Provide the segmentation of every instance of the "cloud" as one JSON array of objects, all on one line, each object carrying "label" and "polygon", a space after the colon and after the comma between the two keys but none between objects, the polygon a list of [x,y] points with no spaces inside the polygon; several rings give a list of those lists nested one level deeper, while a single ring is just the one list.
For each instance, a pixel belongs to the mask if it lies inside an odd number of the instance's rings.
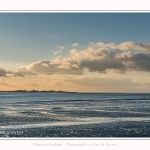
[{"label": "cloud", "polygon": [[18,77],[16,76],[24,77],[24,75],[17,72],[9,71],[4,70],[6,69],[0,68],[0,77],[8,77],[13,76]]},{"label": "cloud", "polygon": [[121,61],[122,61],[125,66],[126,67],[128,71],[139,71],[150,72],[150,54],[148,53],[140,53],[142,52],[135,53],[129,52],[127,53],[123,53],[119,56],[116,58]]},{"label": "cloud", "polygon": [[24,75],[17,72],[9,71],[6,72],[8,78],[8,76],[13,76],[18,77],[16,76],[24,77]]},{"label": "cloud", "polygon": [[0,68],[0,77],[6,77],[6,70],[2,68]]},{"label": "cloud", "polygon": [[[118,45],[113,44],[115,43],[111,43],[105,44],[100,42],[98,43],[90,43],[90,45],[86,48],[82,50],[80,50],[74,49],[70,50],[70,56],[68,57],[61,57],[48,61],[42,61],[34,62],[27,66],[22,67],[18,68],[20,69],[16,72],[21,75],[26,74],[30,75],[43,74],[51,75],[54,74],[65,74],[82,75],[84,72],[85,67],[90,72],[107,73],[108,70],[117,73],[125,74],[128,71],[135,71],[150,72],[150,59],[149,44],[138,44],[131,42],[125,42]],[[64,48],[62,47],[57,46],[62,50]]]},{"label": "cloud", "polygon": [[93,72],[106,73],[108,69],[116,73],[120,73],[124,74],[127,71],[144,71],[149,72],[150,70],[150,44],[141,44],[143,43],[138,44],[131,42],[125,42],[118,45],[116,45],[112,43],[105,44],[101,42],[97,43],[92,43],[85,49],[80,51],[76,50],[75,49],[70,51],[71,55],[71,57],[76,57],[77,60],[78,58],[79,66],[83,68],[85,68],[84,67],[89,69],[89,71]]},{"label": "cloud", "polygon": [[76,50],[72,50],[70,51],[72,59],[77,59],[78,61],[78,66],[82,68],[88,68],[90,72],[93,72],[106,73],[107,68],[108,69],[112,69],[119,70],[122,72],[126,71],[125,65],[118,59],[116,59],[116,55],[113,53],[109,53],[108,49],[106,48],[102,48],[96,49],[96,50],[91,47],[88,47],[87,49],[80,51]]},{"label": "cloud", "polygon": [[65,49],[64,48],[63,46],[56,46],[59,50],[54,52],[54,56],[55,55],[59,53],[63,53],[61,52]]},{"label": "cloud", "polygon": [[129,41],[131,42],[124,42],[120,44],[117,45],[113,43],[108,43],[106,44],[101,42],[95,43],[90,43],[91,46],[103,48],[109,48],[113,50],[120,51],[133,50],[137,50],[146,52],[150,52],[150,43],[142,44],[144,43],[136,43]]},{"label": "cloud", "polygon": [[29,65],[24,67],[20,67],[18,70],[18,73],[26,75],[31,75],[44,74],[48,75],[57,74],[68,74],[79,75],[83,74],[83,70],[82,69],[78,67],[77,62],[72,60],[73,59],[54,59],[56,60],[48,61],[41,61],[35,62]]},{"label": "cloud", "polygon": [[74,43],[70,45],[74,47],[79,45],[78,44],[78,43]]}]

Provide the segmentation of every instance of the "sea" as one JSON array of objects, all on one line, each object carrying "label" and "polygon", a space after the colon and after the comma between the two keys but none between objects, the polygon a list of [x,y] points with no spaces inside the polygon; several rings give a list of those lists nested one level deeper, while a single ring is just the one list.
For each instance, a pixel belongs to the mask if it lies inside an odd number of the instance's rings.
[{"label": "sea", "polygon": [[61,92],[63,93],[53,92],[0,92],[0,137],[5,138],[18,137],[16,138],[25,137],[33,137],[37,138],[41,137],[56,138],[64,137],[91,138],[91,137],[114,138],[118,137],[123,138],[125,137],[130,138],[136,137],[137,138],[150,137],[150,93],[73,93]]}]

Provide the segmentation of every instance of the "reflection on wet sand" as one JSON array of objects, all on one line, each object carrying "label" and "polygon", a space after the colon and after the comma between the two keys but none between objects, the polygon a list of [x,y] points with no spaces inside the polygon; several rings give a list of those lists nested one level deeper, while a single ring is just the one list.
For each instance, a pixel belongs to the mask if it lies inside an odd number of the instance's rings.
[{"label": "reflection on wet sand", "polygon": [[0,136],[3,137],[150,137],[150,99],[146,98],[142,100],[136,99],[127,100],[123,99],[116,99],[112,99],[104,100],[70,100],[44,101],[23,102],[9,103],[3,103],[0,107]]}]

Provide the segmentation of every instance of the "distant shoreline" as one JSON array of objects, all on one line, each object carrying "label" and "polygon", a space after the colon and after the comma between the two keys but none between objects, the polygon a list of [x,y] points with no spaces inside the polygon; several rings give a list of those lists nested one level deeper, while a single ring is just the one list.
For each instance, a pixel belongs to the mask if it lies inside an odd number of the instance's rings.
[{"label": "distant shoreline", "polygon": [[36,90],[29,90],[31,91],[23,90],[14,90],[12,91],[0,91],[0,93],[3,92],[26,92],[24,93],[28,92],[41,93],[77,93],[79,92],[75,92],[61,91],[56,91],[52,90],[48,91],[44,90],[40,91]]},{"label": "distant shoreline", "polygon": [[80,93],[84,94],[85,93],[92,94],[150,94],[150,93],[146,92],[148,93],[144,92],[146,93],[143,92],[143,93],[142,92],[140,93],[141,92],[137,93],[129,93],[125,92],[127,93],[121,92],[73,92],[65,91],[57,90],[59,91],[51,90],[40,90],[42,91],[38,90],[28,90],[30,91],[26,90],[11,90],[9,91],[0,91],[0,93],[5,92],[18,92],[22,93],[20,92],[29,93]]}]

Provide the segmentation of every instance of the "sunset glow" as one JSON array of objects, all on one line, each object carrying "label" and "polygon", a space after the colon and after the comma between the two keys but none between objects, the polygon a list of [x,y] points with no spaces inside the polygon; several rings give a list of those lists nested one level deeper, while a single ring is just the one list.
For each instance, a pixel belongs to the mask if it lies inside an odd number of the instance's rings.
[{"label": "sunset glow", "polygon": [[57,90],[83,92],[150,92],[150,33],[150,28],[149,13],[0,13],[0,21],[1,19],[0,31],[0,91],[15,90]]}]

